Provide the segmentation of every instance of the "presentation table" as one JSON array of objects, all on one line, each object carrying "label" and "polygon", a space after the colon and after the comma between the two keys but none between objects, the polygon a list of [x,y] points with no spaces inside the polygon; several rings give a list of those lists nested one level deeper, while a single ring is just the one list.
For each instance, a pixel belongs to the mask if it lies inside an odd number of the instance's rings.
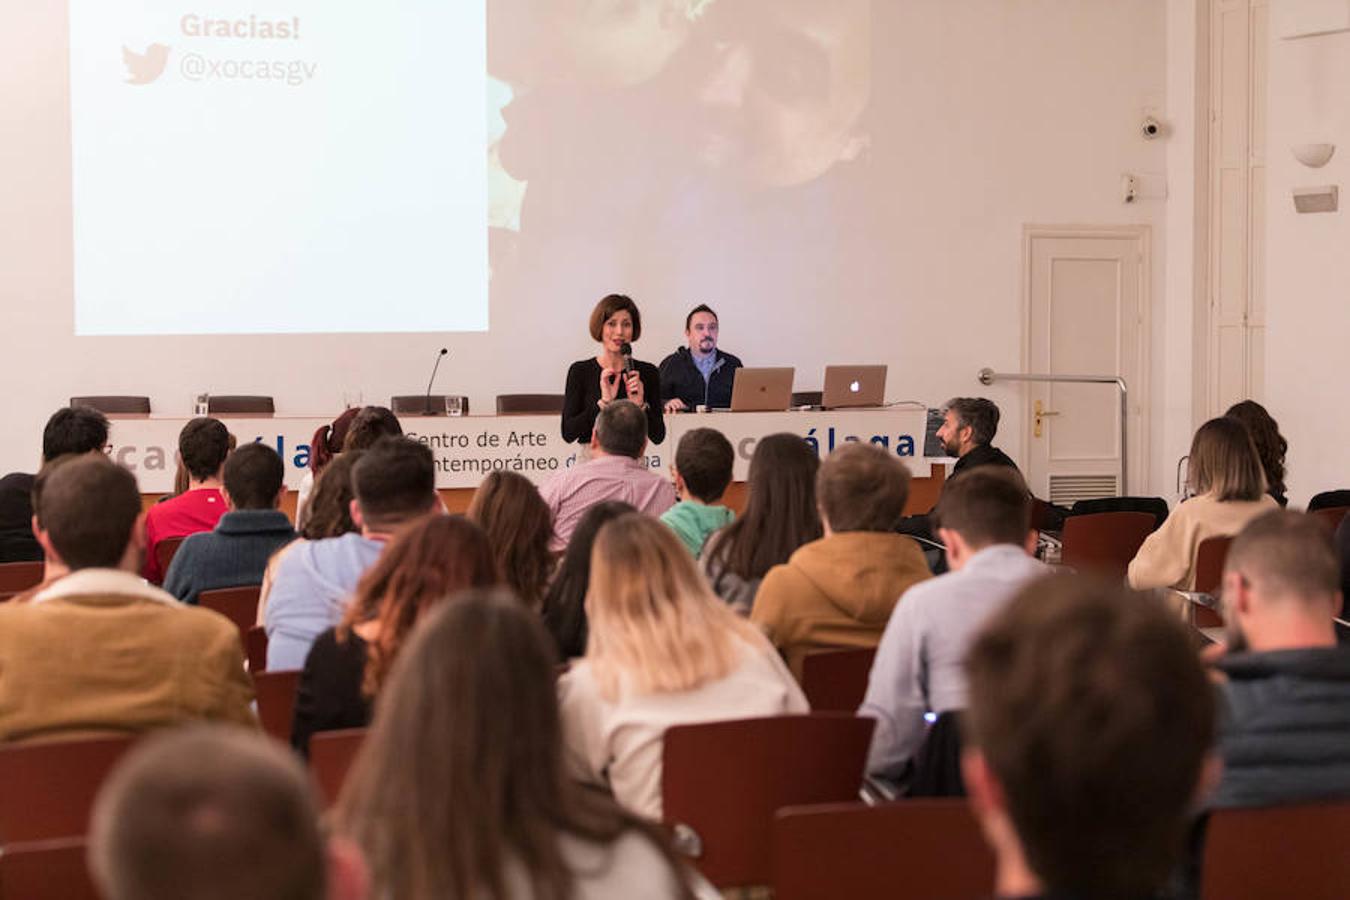
[{"label": "presentation table", "polygon": [[[648,444],[646,462],[653,470],[668,471],[681,435],[698,427],[716,428],[729,438],[736,452],[734,482],[744,482],[756,442],[765,435],[787,432],[799,435],[823,457],[848,440],[876,443],[906,463],[916,479],[910,507],[928,510],[944,478],[946,459],[923,457],[927,410],[915,407],[884,408],[819,411],[686,413],[666,416],[667,436],[661,444]],[[438,488],[448,492],[451,508],[461,508],[483,477],[494,470],[515,471],[540,484],[555,473],[584,462],[587,448],[561,440],[558,415],[502,415],[498,416],[406,416],[399,419],[406,435],[429,446],[435,458]],[[175,456],[179,431],[190,417],[113,418],[110,456],[136,473],[143,494],[162,494],[172,491],[177,466]],[[309,443],[316,430],[332,421],[327,417],[221,417],[240,443],[259,441],[276,448],[286,465],[288,487],[297,488],[309,462]]]}]

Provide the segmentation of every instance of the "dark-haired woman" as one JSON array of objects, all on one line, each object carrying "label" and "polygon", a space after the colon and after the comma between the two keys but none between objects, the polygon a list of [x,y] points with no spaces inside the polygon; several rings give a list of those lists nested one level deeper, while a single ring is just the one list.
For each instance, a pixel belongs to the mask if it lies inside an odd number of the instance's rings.
[{"label": "dark-haired woman", "polygon": [[589,327],[592,338],[600,344],[598,355],[574,362],[568,370],[562,419],[562,437],[567,442],[589,443],[600,409],[617,399],[627,399],[644,408],[647,416],[649,441],[661,444],[666,433],[661,401],[659,373],[655,365],[632,359],[632,368],[625,372],[624,345],[637,341],[641,334],[641,315],[634,301],[625,295],[611,294],[600,300],[590,315]]},{"label": "dark-haired woman", "polygon": [[815,495],[815,478],[820,465],[818,456],[799,435],[781,433],[767,436],[758,442],[749,467],[747,504],[744,514],[709,538],[700,562],[715,592],[738,612],[748,616],[763,577],[771,567],[786,562],[797,548],[823,536]]},{"label": "dark-haired woman", "polygon": [[606,900],[610,898],[693,899],[686,876],[658,827],[622,810],[604,794],[582,787],[565,775],[561,726],[554,685],[555,655],[537,618],[507,593],[474,591],[430,614],[406,647],[382,695],[373,726],[345,784],[335,811],[335,831],[358,844],[371,869],[372,896],[400,900]]},{"label": "dark-haired woman", "polygon": [[302,478],[297,494],[296,517],[296,531],[302,530],[309,514],[308,504],[316,481],[325,469],[342,451],[350,425],[360,411],[357,407],[350,407],[342,412],[332,423],[321,426],[314,434],[310,443],[309,467]]},{"label": "dark-haired woman", "polygon": [[585,606],[585,598],[589,587],[592,551],[596,535],[605,523],[627,513],[638,512],[632,505],[619,501],[604,501],[591,507],[579,521],[547,592],[543,604],[543,621],[555,641],[562,659],[567,660],[584,655],[588,638],[588,624]]},{"label": "dark-haired woman", "polygon": [[1267,483],[1266,492],[1282,507],[1287,506],[1285,475],[1285,458],[1288,448],[1288,443],[1279,430],[1278,424],[1261,404],[1245,399],[1226,410],[1225,416],[1241,422],[1248,430],[1259,458]]},{"label": "dark-haired woman", "polygon": [[518,473],[494,470],[480,483],[466,513],[468,519],[482,528],[488,540],[504,583],[532,610],[540,610],[547,585],[554,568],[554,556],[549,547],[552,530],[552,514],[533,483]]}]

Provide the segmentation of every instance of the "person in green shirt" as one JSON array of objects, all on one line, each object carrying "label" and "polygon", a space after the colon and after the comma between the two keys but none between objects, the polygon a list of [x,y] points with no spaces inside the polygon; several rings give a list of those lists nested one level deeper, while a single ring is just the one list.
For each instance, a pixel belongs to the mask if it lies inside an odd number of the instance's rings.
[{"label": "person in green shirt", "polygon": [[661,516],[661,521],[671,528],[695,558],[699,556],[707,539],[712,533],[733,521],[735,513],[720,502],[731,481],[734,461],[734,451],[728,439],[720,432],[711,428],[697,428],[686,433],[681,439],[676,450],[674,468],[675,485],[680,501]]}]

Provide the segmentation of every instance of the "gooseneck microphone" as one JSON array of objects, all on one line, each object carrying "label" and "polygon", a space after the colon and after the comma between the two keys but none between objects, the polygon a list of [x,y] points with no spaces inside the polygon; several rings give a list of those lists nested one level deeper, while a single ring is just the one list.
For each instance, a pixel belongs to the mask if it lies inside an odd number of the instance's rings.
[{"label": "gooseneck microphone", "polygon": [[431,396],[432,387],[441,361],[448,353],[448,348],[442,347],[437,354],[429,382],[426,391],[424,409],[424,414],[429,416],[432,415]]}]

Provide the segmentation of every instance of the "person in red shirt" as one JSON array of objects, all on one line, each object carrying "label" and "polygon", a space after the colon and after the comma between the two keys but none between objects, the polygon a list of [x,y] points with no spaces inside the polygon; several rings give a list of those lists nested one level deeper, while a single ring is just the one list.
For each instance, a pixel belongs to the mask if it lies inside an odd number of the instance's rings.
[{"label": "person in red shirt", "polygon": [[164,540],[212,530],[227,510],[225,499],[221,492],[223,466],[229,451],[230,434],[222,422],[214,418],[198,417],[188,422],[179,434],[179,457],[189,476],[188,489],[177,496],[153,506],[146,515],[146,554],[142,574],[150,583],[161,584],[165,574],[158,561],[158,544]]}]

